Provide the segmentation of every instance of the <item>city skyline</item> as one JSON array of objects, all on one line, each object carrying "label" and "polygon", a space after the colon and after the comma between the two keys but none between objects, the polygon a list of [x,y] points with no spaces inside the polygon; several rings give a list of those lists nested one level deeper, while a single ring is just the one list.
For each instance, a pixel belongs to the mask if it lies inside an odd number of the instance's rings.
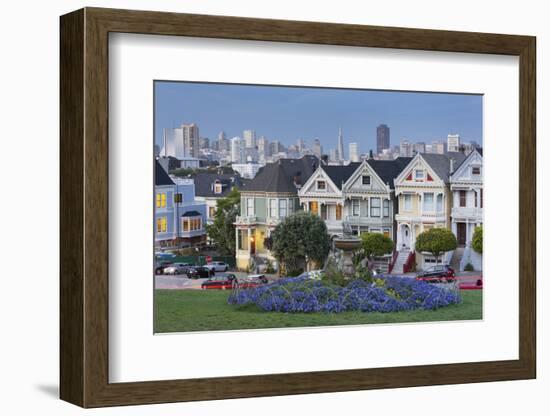
[{"label": "city skyline", "polygon": [[196,123],[200,129],[200,136],[216,140],[220,131],[224,131],[228,139],[235,137],[244,138],[244,130],[252,130],[257,138],[264,136],[270,140],[277,140],[286,146],[297,143],[298,138],[304,140],[308,147],[313,146],[314,139],[318,138],[325,154],[338,146],[339,129],[342,128],[346,154],[348,143],[357,143],[360,154],[368,153],[371,149],[376,153],[377,126],[385,123],[391,130],[391,146],[398,146],[403,139],[413,143],[419,142],[446,141],[448,134],[459,134],[463,142],[474,141],[482,145],[482,95],[340,89],[328,88],[291,87],[158,81],[155,85],[155,143],[162,145],[163,129],[178,127],[182,124]]}]

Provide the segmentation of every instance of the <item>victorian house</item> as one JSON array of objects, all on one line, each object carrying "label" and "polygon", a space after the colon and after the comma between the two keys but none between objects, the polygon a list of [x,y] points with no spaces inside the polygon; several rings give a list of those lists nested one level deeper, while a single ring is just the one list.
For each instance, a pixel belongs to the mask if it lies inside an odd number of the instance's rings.
[{"label": "victorian house", "polygon": [[471,243],[475,227],[479,226],[483,224],[483,157],[479,150],[476,149],[469,154],[464,161],[452,174],[450,178],[450,189],[453,195],[453,202],[451,212],[451,228],[457,239],[459,247],[460,268],[462,271],[468,262],[477,270],[481,270],[482,267],[481,256],[471,250]]},{"label": "victorian house", "polygon": [[156,247],[185,247],[199,245],[205,242],[206,238],[205,222],[206,218],[206,205],[204,201],[196,201],[195,196],[195,187],[192,179],[171,178],[159,163],[155,160],[155,178],[154,201],[155,213],[154,234]]},{"label": "victorian house", "polygon": [[302,186],[316,170],[320,161],[314,156],[305,156],[300,159],[280,159],[274,163],[269,163],[262,167],[255,177],[241,191],[241,212],[235,221],[236,233],[236,255],[237,267],[242,270],[266,260],[271,261],[275,260],[266,246],[265,240],[271,237],[271,233],[280,221],[300,209],[298,193]]},{"label": "victorian house", "polygon": [[[433,227],[443,227],[451,229],[451,209],[453,205],[453,200],[450,188],[450,177],[466,158],[463,153],[455,152],[445,154],[417,154],[395,179],[395,193],[398,200],[398,212],[396,216],[396,230],[397,249],[401,252],[399,265],[395,267],[399,270],[407,260],[407,256],[414,255],[416,237],[421,233]],[[421,268],[425,268],[435,263],[435,259],[428,255],[417,253],[416,264]]]}]

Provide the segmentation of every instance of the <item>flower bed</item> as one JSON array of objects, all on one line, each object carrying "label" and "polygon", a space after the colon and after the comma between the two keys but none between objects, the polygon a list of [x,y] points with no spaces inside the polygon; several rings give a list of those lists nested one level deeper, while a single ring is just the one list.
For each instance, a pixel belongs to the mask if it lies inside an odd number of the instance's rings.
[{"label": "flower bed", "polygon": [[266,311],[297,313],[310,313],[314,312],[337,313],[347,311],[380,312],[384,313],[419,309],[432,310],[461,302],[458,288],[454,285],[445,288],[413,279],[393,276],[389,276],[375,279],[371,282],[359,279],[354,280],[344,287],[338,286],[329,282],[304,278],[283,278],[274,283],[248,289],[235,288],[228,299],[228,303],[238,305],[254,304]]}]

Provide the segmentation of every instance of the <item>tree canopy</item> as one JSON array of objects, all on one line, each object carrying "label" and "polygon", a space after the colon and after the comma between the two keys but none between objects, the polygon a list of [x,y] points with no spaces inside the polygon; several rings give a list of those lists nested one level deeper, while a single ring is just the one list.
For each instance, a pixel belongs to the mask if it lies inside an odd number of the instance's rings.
[{"label": "tree canopy", "polygon": [[432,228],[421,233],[416,239],[415,247],[418,252],[429,252],[438,260],[442,253],[456,249],[457,245],[457,241],[455,235],[449,230],[445,228]]},{"label": "tree canopy", "polygon": [[388,254],[392,253],[393,249],[393,241],[388,237],[380,233],[367,233],[361,233],[362,244],[362,248],[365,255],[370,261],[374,257],[379,257]]},{"label": "tree canopy", "polygon": [[484,253],[483,252],[483,226],[479,226],[474,229],[474,232],[472,240],[472,247],[474,251],[480,254]]},{"label": "tree canopy", "polygon": [[207,225],[207,231],[208,235],[216,244],[220,254],[227,255],[235,255],[236,246],[235,235],[235,228],[234,224],[240,211],[240,193],[237,188],[233,188],[224,199],[222,198],[217,201],[217,208],[212,225]]},{"label": "tree canopy", "polygon": [[323,263],[329,253],[330,247],[330,239],[325,222],[319,217],[307,212],[297,212],[278,224],[272,234],[272,250],[274,255],[285,268],[287,272],[295,271],[303,267],[306,261],[312,260],[319,263]]}]

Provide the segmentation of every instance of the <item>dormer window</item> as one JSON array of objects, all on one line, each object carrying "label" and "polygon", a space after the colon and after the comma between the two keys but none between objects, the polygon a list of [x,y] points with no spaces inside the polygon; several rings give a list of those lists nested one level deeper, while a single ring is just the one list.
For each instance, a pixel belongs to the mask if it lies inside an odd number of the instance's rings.
[{"label": "dormer window", "polygon": [[416,181],[420,181],[424,180],[424,171],[419,169],[420,170],[415,170],[415,179]]},{"label": "dormer window", "polygon": [[481,173],[481,168],[478,166],[473,166],[472,169],[472,175],[480,175]]},{"label": "dormer window", "polygon": [[222,184],[217,182],[218,183],[214,183],[214,193],[217,194],[221,194],[222,192]]},{"label": "dormer window", "polygon": [[371,179],[370,175],[363,175],[362,178],[362,184],[365,185],[370,185],[371,183]]},{"label": "dormer window", "polygon": [[326,189],[326,181],[322,180],[318,180],[317,183],[317,190],[325,191]]}]

